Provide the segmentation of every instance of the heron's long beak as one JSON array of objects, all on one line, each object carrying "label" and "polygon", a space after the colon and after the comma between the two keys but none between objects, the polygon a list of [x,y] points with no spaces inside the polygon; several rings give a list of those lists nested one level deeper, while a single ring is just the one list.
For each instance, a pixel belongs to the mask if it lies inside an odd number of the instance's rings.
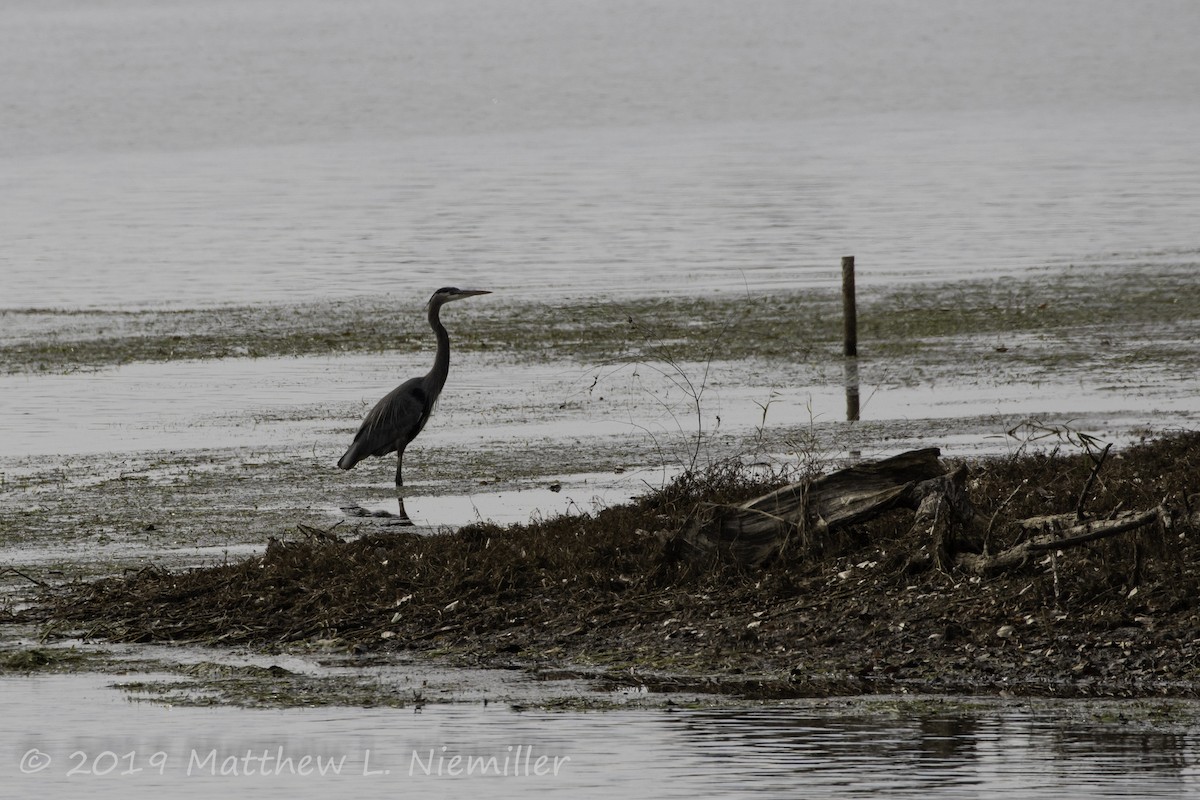
[{"label": "heron's long beak", "polygon": [[426,309],[436,300],[439,306],[446,303],[473,296],[490,294],[490,290],[444,289],[434,294],[426,304]]}]

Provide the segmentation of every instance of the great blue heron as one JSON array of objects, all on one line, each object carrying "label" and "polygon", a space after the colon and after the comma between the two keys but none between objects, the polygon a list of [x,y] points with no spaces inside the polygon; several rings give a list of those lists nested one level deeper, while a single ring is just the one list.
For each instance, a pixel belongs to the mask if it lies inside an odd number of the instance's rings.
[{"label": "great blue heron", "polygon": [[383,456],[397,452],[397,464],[395,477],[401,521],[408,521],[400,489],[402,485],[402,465],[405,448],[423,429],[445,384],[449,370],[449,337],[440,320],[440,309],[444,304],[468,297],[491,293],[484,290],[467,290],[444,286],[433,293],[428,303],[428,321],[436,336],[437,346],[433,367],[426,375],[407,380],[385,396],[368,412],[356,434],[352,444],[338,462],[340,469],[349,470],[368,456]]}]

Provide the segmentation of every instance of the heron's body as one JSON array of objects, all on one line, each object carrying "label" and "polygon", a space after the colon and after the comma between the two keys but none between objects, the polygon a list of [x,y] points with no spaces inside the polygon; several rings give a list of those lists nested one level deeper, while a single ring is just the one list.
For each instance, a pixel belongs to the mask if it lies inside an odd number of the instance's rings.
[{"label": "heron's body", "polygon": [[[337,463],[340,468],[349,470],[362,460],[370,456],[382,457],[394,452],[402,459],[404,449],[422,430],[433,410],[434,398],[425,386],[426,378],[412,378],[394,389],[377,403],[364,419],[351,446]],[[397,485],[402,485],[397,472]]]},{"label": "heron's body", "polygon": [[[338,462],[340,468],[348,470],[369,456],[385,456],[393,452],[397,453],[396,487],[402,486],[402,465],[405,447],[422,431],[431,414],[449,373],[449,337],[440,320],[440,309],[445,303],[471,296],[490,293],[482,290],[461,290],[447,286],[434,293],[428,304],[428,321],[436,336],[437,348],[433,368],[424,376],[407,380],[380,400],[365,417],[351,445]],[[405,517],[401,498],[401,515]]]}]

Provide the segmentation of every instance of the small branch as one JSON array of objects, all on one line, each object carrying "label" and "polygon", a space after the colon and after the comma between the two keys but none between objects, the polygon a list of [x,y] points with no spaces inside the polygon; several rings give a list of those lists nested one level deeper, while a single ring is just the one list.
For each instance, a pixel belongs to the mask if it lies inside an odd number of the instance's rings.
[{"label": "small branch", "polygon": [[[1056,553],[1060,549],[1076,546],[1112,536],[1141,527],[1154,521],[1169,518],[1169,512],[1162,505],[1142,512],[1126,512],[1114,519],[1092,521],[1061,530],[1061,535],[1044,535],[1029,539],[993,556],[970,553],[959,553],[956,559],[956,566],[975,575],[1019,566],[1035,555],[1046,552]],[[1061,523],[1062,515],[1023,521],[1022,525],[1033,522],[1050,527],[1054,521]]]},{"label": "small branch", "polygon": [[1026,481],[1023,481],[996,509],[989,520],[989,522],[983,538],[983,545],[984,551],[986,554],[991,534],[997,519],[1001,511],[1010,504],[1013,499],[1026,487]]},{"label": "small branch", "polygon": [[1126,512],[1120,517],[1110,520],[1095,520],[1064,530],[1062,538],[1050,537],[1039,537],[1023,543],[1032,553],[1041,552],[1079,545],[1128,531],[1150,523],[1167,515],[1167,510],[1160,506],[1141,512]]},{"label": "small branch", "polygon": [[1105,461],[1112,447],[1112,443],[1107,443],[1097,460],[1096,459],[1092,470],[1080,494],[1076,505],[1075,516],[1077,521],[1082,521],[1084,514],[1084,506],[1098,473]]},{"label": "small branch", "polygon": [[6,572],[11,572],[43,588],[49,588],[49,584],[43,581],[26,574],[18,569],[10,566],[0,571],[0,575],[2,575]]}]

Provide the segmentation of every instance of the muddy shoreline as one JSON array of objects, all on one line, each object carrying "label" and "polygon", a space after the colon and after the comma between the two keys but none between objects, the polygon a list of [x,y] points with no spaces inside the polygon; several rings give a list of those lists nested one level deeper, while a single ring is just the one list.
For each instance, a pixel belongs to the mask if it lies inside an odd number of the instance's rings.
[{"label": "muddy shoreline", "polygon": [[[178,571],[148,568],[131,575],[57,587],[16,619],[41,625],[53,637],[249,648],[278,653],[330,650],[365,661],[421,654],[461,668],[519,670],[543,680],[579,680],[604,689],[649,692],[661,700],[707,696],[743,701],[873,694],[982,695],[1057,698],[1195,698],[1200,692],[1199,528],[1200,435],[1191,432],[1122,449],[1105,467],[1088,506],[1100,516],[1118,508],[1163,502],[1181,510],[1176,521],[1078,548],[984,578],[938,569],[915,557],[930,545],[910,538],[911,512],[899,510],[815,547],[750,571],[717,561],[700,564],[675,559],[664,544],[699,503],[735,503],[779,483],[734,467],[686,477],[629,505],[513,527],[479,524],[431,536],[389,532],[340,537],[334,532],[305,528],[302,536],[270,542],[264,554],[215,567]],[[996,516],[994,548],[1019,538],[1009,521],[1073,508],[1093,463],[1084,453],[990,459],[969,465],[981,513]]]},{"label": "muddy shoreline", "polygon": [[[650,701],[728,702],[868,693],[996,694],[1047,697],[1193,697],[1193,531],[1149,534],[1093,546],[1053,576],[1045,564],[987,582],[939,572],[905,573],[896,536],[904,522],[834,542],[811,559],[753,574],[717,567],[704,571],[664,562],[662,541],[699,502],[736,501],[802,472],[915,447],[941,446],[1002,498],[1019,485],[1035,486],[1028,514],[1063,506],[1085,475],[1075,443],[1007,433],[1031,418],[1113,440],[1129,475],[1114,473],[1096,510],[1185,499],[1197,491],[1193,435],[1200,309],[1179,300],[1194,291],[1193,268],[1105,273],[1065,269],[1026,279],[867,289],[860,310],[864,420],[843,421],[836,296],[818,292],[754,299],[669,297],[516,308],[502,301],[455,318],[456,375],[480,375],[478,385],[458,385],[414,450],[426,523],[415,537],[341,515],[340,505],[391,506],[390,464],[380,461],[331,478],[333,460],[358,421],[363,387],[428,358],[427,330],[377,303],[171,312],[8,310],[0,351],[0,380],[19,391],[111,392],[117,431],[179,389],[169,379],[149,385],[147,398],[124,396],[124,363],[143,379],[159,362],[212,392],[210,414],[145,421],[149,446],[121,452],[33,450],[0,458],[0,617],[4,671],[121,671],[131,662],[109,663],[104,642],[171,642],[215,654],[239,647],[255,655],[252,672],[233,676],[290,702],[288,686],[307,677],[261,672],[288,655],[375,669],[419,659],[454,670],[480,668],[570,684],[578,698],[615,691]],[[253,404],[243,397],[245,369],[299,371]],[[700,398],[648,379],[669,370],[708,381]],[[410,697],[350,688],[330,693],[348,703],[411,702]],[[168,657],[135,667],[207,686],[218,679],[188,676]],[[420,556],[448,571],[444,585],[395,565]],[[494,388],[515,374],[535,387],[516,401]],[[231,608],[210,582],[222,580],[244,590]],[[487,502],[499,501],[515,524],[489,522]],[[259,585],[266,563],[284,569],[279,586]],[[302,387],[298,405],[273,407],[292,387]],[[294,624],[285,630],[254,616],[267,611]],[[339,576],[347,581],[341,602],[324,586]],[[228,702],[255,702],[254,691],[238,689]],[[311,690],[296,690],[296,702],[315,702]],[[691,467],[691,484],[669,482]],[[491,560],[506,552],[507,574]],[[73,648],[92,657],[59,659]]]}]

